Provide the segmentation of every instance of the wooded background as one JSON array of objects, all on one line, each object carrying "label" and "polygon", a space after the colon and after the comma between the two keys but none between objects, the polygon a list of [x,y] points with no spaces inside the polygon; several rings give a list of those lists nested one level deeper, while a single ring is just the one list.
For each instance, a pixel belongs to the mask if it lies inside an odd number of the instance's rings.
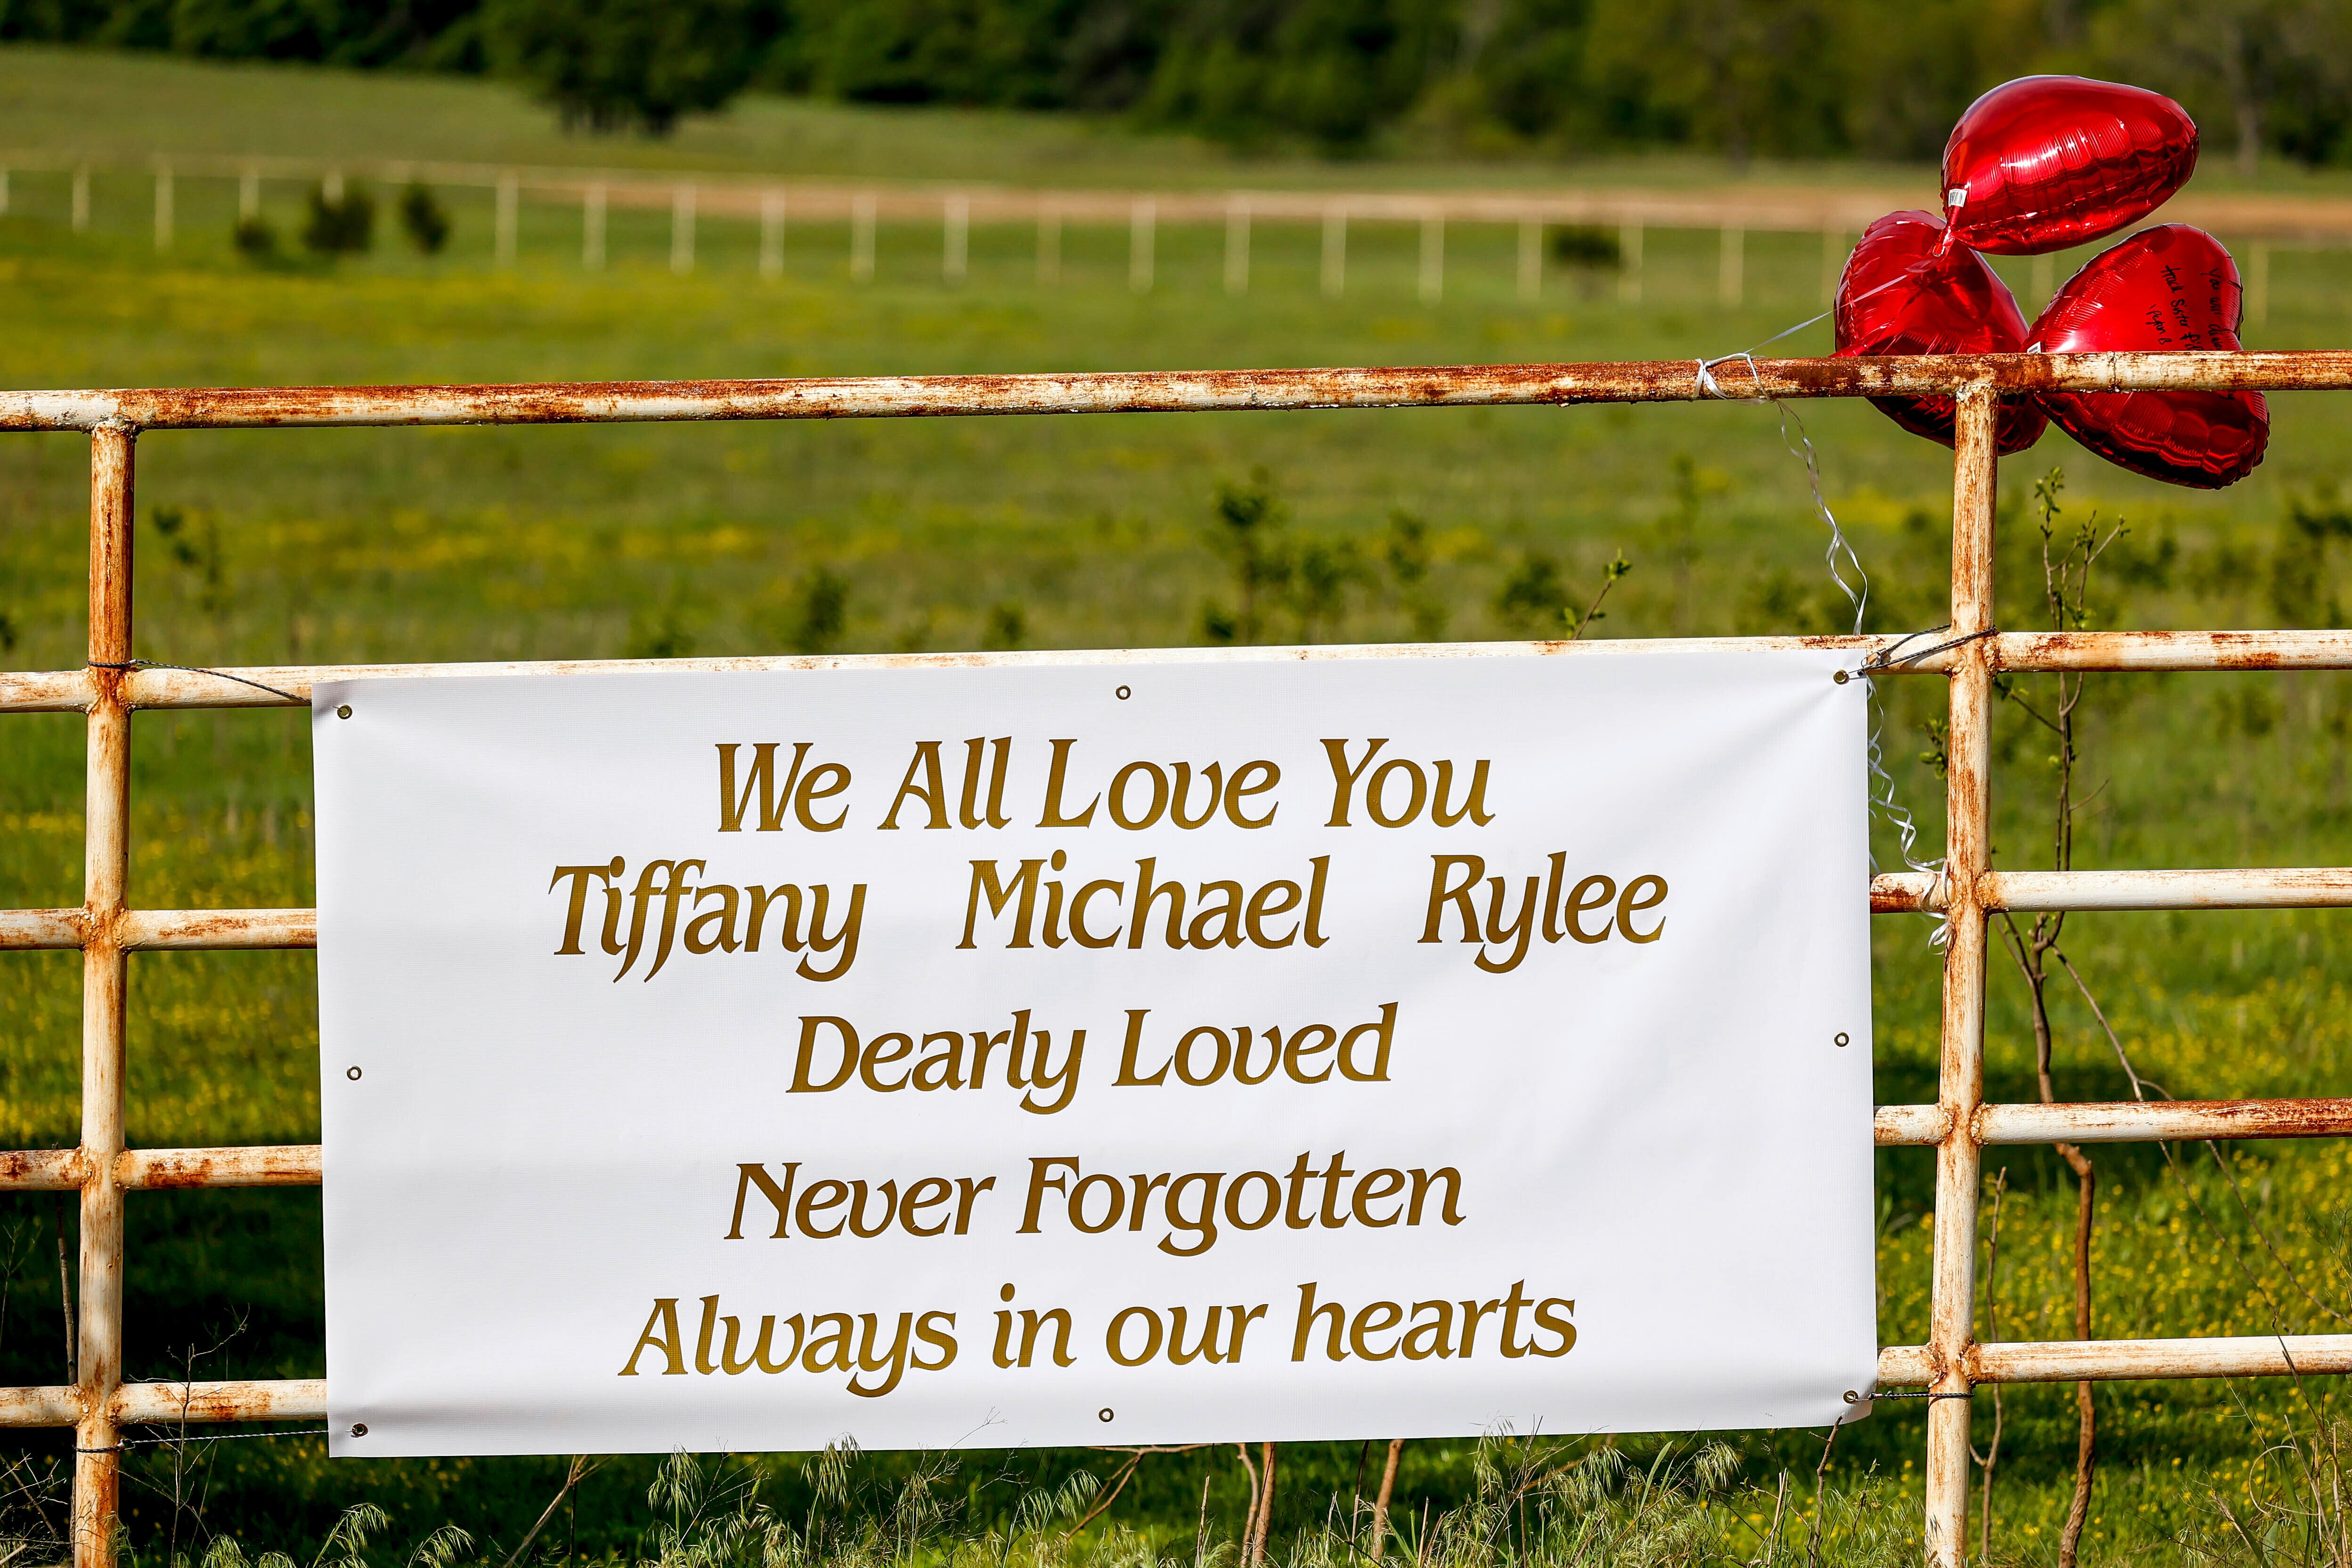
[{"label": "wooded background", "polygon": [[1245,149],[1308,148],[1337,157],[1409,150],[1476,155],[1571,155],[1675,145],[1748,156],[1934,158],[1966,103],[1997,82],[2033,71],[2071,71],[2129,80],[2176,95],[2203,125],[2210,156],[2234,156],[2249,170],[2265,151],[2312,165],[2352,163],[2352,6],[2337,0],[0,0],[0,39],[74,43],[215,57],[307,60],[352,67],[503,75],[529,81],[571,128],[665,133],[681,114],[716,109],[746,88],[876,103],[937,103],[1106,112]]}]

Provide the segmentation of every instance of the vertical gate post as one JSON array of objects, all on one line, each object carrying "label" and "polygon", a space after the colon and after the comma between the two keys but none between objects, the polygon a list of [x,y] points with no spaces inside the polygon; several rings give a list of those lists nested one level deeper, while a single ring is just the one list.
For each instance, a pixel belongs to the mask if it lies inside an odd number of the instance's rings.
[{"label": "vertical gate post", "polygon": [[123,1146],[125,960],[121,940],[128,860],[129,712],[121,694],[127,669],[97,667],[128,662],[131,646],[132,499],[135,432],[122,424],[108,424],[92,431],[89,651],[94,693],[87,716],[85,890],[82,1017],[83,1042],[77,1449],[72,1518],[76,1568],[110,1568],[114,1554],[120,1464],[119,1434],[113,1406],[121,1375],[121,1320],[123,1252],[123,1201],[115,1166]]},{"label": "vertical gate post", "polygon": [[1945,908],[1948,921],[1937,1094],[1946,1127],[1937,1147],[1929,1353],[1937,1374],[1928,1401],[1925,1539],[1931,1568],[1962,1568],[1966,1551],[1977,1222],[1980,1159],[1976,1124],[1983,1089],[1982,1043],[1988,930],[1979,883],[1989,863],[1989,738],[1991,658],[1986,633],[1993,627],[1997,399],[1989,385],[1963,388],[1958,394],[1949,636],[1977,639],[1958,647],[1949,685]]}]

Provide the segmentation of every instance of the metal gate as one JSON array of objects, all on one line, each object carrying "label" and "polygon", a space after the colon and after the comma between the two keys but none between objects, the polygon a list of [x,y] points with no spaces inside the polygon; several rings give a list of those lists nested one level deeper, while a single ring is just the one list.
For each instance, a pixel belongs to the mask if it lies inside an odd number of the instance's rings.
[{"label": "metal gate", "polygon": [[[1948,681],[1948,856],[1943,875],[1880,875],[1867,891],[1874,912],[1938,910],[1948,915],[1937,1103],[1878,1108],[1875,1142],[1937,1149],[1929,1341],[1880,1351],[1882,1385],[1928,1385],[1925,1542],[1932,1564],[1961,1568],[1965,1549],[1971,1387],[1987,1383],[2340,1373],[2352,1369],[2352,1335],[1979,1343],[1973,1336],[1980,1158],[1984,1145],[2352,1135],[2352,1099],[2042,1104],[1984,1103],[1982,1044],[1989,912],[2352,906],[2352,869],[1998,872],[1989,864],[1990,716],[1997,672],[2352,669],[2352,631],[1999,632],[1994,608],[1995,415],[2001,394],[2038,391],[2352,390],[2352,352],[1741,361],[1719,374],[1696,362],[499,386],[0,392],[0,429],[89,432],[91,466],[89,653],[81,670],[0,674],[0,712],[79,712],[86,716],[85,902],[80,908],[0,910],[0,948],[79,948],[83,955],[81,1135],[78,1148],[0,1152],[0,1189],[79,1193],[79,1384],[0,1389],[0,1426],[72,1427],[77,1435],[72,1521],[77,1568],[109,1568],[114,1556],[121,1433],[127,1426],[323,1416],[323,1381],[123,1382],[121,1353],[124,1196],[134,1189],[318,1184],[317,1145],[127,1150],[123,1135],[126,962],[135,950],[315,947],[314,910],[140,910],[127,903],[130,717],[139,708],[285,706],[307,703],[312,682],[378,674],[449,677],[633,668],[628,662],[249,668],[223,673],[144,666],[133,658],[131,603],[134,444],[142,429],[575,423],[1433,406],[1953,394],[1958,399],[1948,647],[1892,671]],[[661,666],[714,670],[1200,657],[1176,653],[681,660]],[[1881,651],[1894,637],[1749,639],[1746,643]],[[1235,649],[1224,658],[1348,657],[1346,649]],[[1548,643],[1485,649],[1577,656],[1582,644]],[[1476,645],[1430,646],[1423,656],[1476,656]]]}]

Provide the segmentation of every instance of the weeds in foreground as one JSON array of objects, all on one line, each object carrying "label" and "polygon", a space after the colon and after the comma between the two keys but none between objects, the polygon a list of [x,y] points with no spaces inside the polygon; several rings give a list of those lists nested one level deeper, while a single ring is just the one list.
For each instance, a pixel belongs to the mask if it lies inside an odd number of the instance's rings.
[{"label": "weeds in foreground", "polygon": [[[855,1445],[838,1444],[803,1462],[811,1500],[795,1517],[761,1497],[764,1478],[742,1460],[676,1454],[661,1466],[646,1495],[657,1516],[632,1552],[604,1568],[883,1568],[898,1563],[973,1568],[1232,1568],[1253,1557],[1295,1568],[1367,1568],[1381,1557],[1401,1568],[1751,1568],[1890,1565],[1915,1556],[1913,1509],[1895,1489],[1874,1479],[1834,1491],[1781,1472],[1769,1487],[1742,1477],[1740,1454],[1723,1443],[1663,1447],[1643,1459],[1608,1440],[1504,1437],[1476,1446],[1470,1494],[1451,1510],[1400,1512],[1379,1555],[1365,1550],[1370,1498],[1333,1495],[1319,1521],[1267,1537],[1245,1523],[1240,1540],[1212,1540],[1205,1511],[1201,1530],[1166,1538],[1108,1515],[1100,1478],[1080,1469],[1055,1484],[1024,1486],[983,1519],[980,1500],[1009,1475],[983,1473],[974,1457],[930,1453],[887,1485],[866,1482]],[[550,1546],[530,1556],[536,1528],[509,1552],[480,1554],[467,1531],[444,1524],[404,1553],[369,1550],[392,1526],[383,1509],[362,1503],[346,1511],[307,1560],[216,1535],[199,1557],[172,1552],[165,1568],[515,1568],[520,1563],[568,1563],[571,1553]],[[43,1543],[0,1537],[0,1563],[42,1562]],[[126,1542],[123,1555],[131,1568],[148,1554]],[[583,1462],[575,1462],[555,1502],[575,1484]]]}]

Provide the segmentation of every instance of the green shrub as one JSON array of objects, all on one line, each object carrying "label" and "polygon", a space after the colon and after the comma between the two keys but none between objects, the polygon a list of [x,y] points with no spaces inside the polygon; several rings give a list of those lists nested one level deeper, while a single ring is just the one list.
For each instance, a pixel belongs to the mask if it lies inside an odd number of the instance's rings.
[{"label": "green shrub", "polygon": [[1571,225],[1560,227],[1552,239],[1553,256],[1562,265],[1612,269],[1622,267],[1622,258],[1619,236],[1613,230],[1601,225]]},{"label": "green shrub", "polygon": [[414,180],[403,192],[398,204],[398,215],[403,230],[416,251],[426,256],[436,255],[446,246],[452,226],[450,218],[429,187]]},{"label": "green shrub", "polygon": [[257,215],[239,219],[233,227],[233,244],[238,255],[257,265],[272,262],[278,257],[278,242],[275,229],[264,219]]},{"label": "green shrub", "polygon": [[354,183],[345,187],[339,195],[330,195],[323,186],[314,186],[308,196],[308,216],[300,236],[305,248],[323,257],[365,253],[372,246],[375,204],[363,186]]}]

